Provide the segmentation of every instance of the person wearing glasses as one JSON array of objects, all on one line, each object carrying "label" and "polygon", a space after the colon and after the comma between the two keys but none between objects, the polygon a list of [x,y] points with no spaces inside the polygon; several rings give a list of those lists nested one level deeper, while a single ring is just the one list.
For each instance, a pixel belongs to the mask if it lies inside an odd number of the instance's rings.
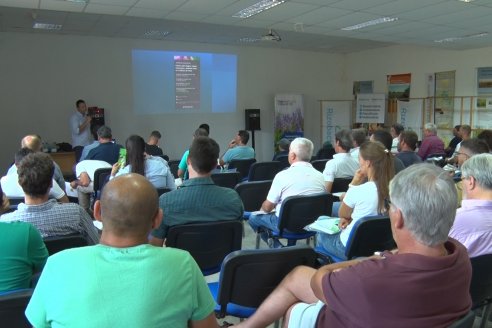
[{"label": "person wearing glasses", "polygon": [[[340,233],[332,234],[318,233],[317,238],[318,245],[325,249],[329,253],[341,258],[345,258],[346,245],[351,231],[356,221],[364,217],[384,213],[387,211],[384,204],[384,199],[388,197],[388,190],[389,182],[394,175],[395,170],[393,156],[390,152],[381,142],[370,141],[360,145],[359,158],[359,163],[360,167],[356,172],[350,184],[347,192],[340,197],[341,201],[338,211]],[[334,205],[335,210],[338,205]]]}]

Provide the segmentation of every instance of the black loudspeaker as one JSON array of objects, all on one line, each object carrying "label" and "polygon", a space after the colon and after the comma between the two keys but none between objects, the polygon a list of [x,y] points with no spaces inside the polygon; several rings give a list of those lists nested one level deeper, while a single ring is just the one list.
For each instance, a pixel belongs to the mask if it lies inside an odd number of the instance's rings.
[{"label": "black loudspeaker", "polygon": [[261,130],[260,126],[260,109],[245,109],[245,130],[253,131],[257,130]]}]

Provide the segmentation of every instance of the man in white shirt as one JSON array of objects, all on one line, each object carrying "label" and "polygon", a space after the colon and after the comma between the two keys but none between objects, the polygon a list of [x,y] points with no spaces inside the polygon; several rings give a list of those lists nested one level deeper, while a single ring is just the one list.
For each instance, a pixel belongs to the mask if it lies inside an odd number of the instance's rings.
[{"label": "man in white shirt", "polygon": [[332,160],[327,161],[323,174],[327,193],[331,192],[333,183],[335,178],[346,178],[353,177],[356,171],[359,167],[359,163],[349,152],[352,147],[353,143],[351,132],[347,130],[340,130],[335,135],[335,148],[336,154],[334,155]]},{"label": "man in white shirt", "polygon": [[353,147],[350,151],[350,153],[357,162],[359,158],[359,151],[360,145],[362,145],[366,140],[367,131],[363,128],[359,128],[357,129],[353,129],[352,131]]},{"label": "man in white shirt", "polygon": [[[262,204],[261,209],[266,214],[252,214],[248,222],[255,232],[262,226],[273,231],[278,231],[279,216],[282,203],[288,196],[306,195],[324,192],[325,188],[323,174],[312,167],[309,161],[312,156],[313,148],[313,144],[309,139],[303,138],[297,138],[291,141],[288,158],[291,166],[287,169],[280,172],[276,175],[266,199]],[[272,246],[276,248],[283,246],[277,239]],[[264,231],[261,236],[266,243],[269,236]]]},{"label": "man in white shirt", "polygon": [[76,154],[76,161],[79,161],[82,151],[84,146],[89,145],[91,142],[90,127],[91,117],[87,115],[87,107],[85,101],[80,99],[76,103],[76,107],[77,111],[71,115],[70,120],[70,125],[72,140],[72,144],[73,150]]},{"label": "man in white shirt", "polygon": [[[25,196],[24,190],[23,190],[18,181],[19,177],[18,176],[17,168],[22,159],[28,155],[34,153],[34,151],[28,148],[21,148],[15,155],[15,169],[10,169],[7,175],[1,178],[1,185],[4,192],[8,198],[24,198]],[[67,203],[69,202],[68,198],[65,193],[56,182],[53,178],[51,189],[49,191],[49,198],[56,199],[58,202]]]},{"label": "man in white shirt", "polygon": [[76,172],[77,180],[72,181],[70,184],[71,188],[76,189],[78,194],[79,205],[92,215],[90,208],[90,197],[94,190],[93,186],[94,174],[97,169],[102,168],[111,168],[110,164],[104,161],[94,160],[86,160],[79,162],[76,166]]}]

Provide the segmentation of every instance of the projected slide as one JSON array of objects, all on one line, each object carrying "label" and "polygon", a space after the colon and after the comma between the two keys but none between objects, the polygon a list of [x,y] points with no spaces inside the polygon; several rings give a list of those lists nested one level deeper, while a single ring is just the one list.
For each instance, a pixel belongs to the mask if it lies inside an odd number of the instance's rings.
[{"label": "projected slide", "polygon": [[132,53],[132,66],[133,98],[134,112],[139,114],[178,113],[217,113],[232,112],[236,111],[237,75],[237,55],[225,54],[189,52],[144,50],[134,49]]}]

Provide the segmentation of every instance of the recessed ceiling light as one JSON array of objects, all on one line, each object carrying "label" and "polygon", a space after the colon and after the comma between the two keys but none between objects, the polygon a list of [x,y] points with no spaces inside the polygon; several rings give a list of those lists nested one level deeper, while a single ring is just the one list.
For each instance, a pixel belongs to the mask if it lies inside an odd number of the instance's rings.
[{"label": "recessed ceiling light", "polygon": [[63,25],[58,24],[44,23],[34,23],[33,26],[34,29],[54,30],[61,30],[62,26]]},{"label": "recessed ceiling light", "polygon": [[367,27],[379,24],[396,21],[399,19],[396,17],[383,17],[381,18],[380,18],[365,22],[351,26],[342,28],[340,29],[343,30],[348,31],[361,29]]},{"label": "recessed ceiling light", "polygon": [[475,34],[458,37],[451,37],[438,40],[434,40],[434,42],[439,43],[445,43],[458,41],[463,39],[472,38],[476,38],[486,36],[490,33],[487,32],[483,32],[481,33]]},{"label": "recessed ceiling light", "polygon": [[458,0],[458,1],[466,3],[469,3],[475,0]]},{"label": "recessed ceiling light", "polygon": [[158,39],[163,38],[172,33],[168,31],[153,30],[149,30],[145,32],[142,37],[147,38],[154,39]]},{"label": "recessed ceiling light", "polygon": [[247,18],[281,4],[285,2],[285,0],[262,0],[238,12],[231,17],[243,18]]}]

